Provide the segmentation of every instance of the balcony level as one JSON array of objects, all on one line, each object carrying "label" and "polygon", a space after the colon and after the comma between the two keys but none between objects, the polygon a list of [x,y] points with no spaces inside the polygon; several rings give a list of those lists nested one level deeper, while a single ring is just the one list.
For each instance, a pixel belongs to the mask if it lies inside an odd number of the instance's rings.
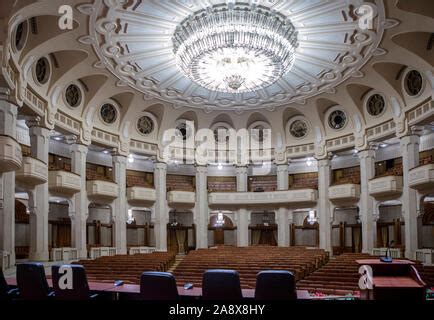
[{"label": "balcony level", "polygon": [[168,205],[172,207],[188,207],[190,208],[195,206],[196,198],[195,192],[189,191],[181,191],[173,190],[175,191],[170,191],[167,193],[167,197]]},{"label": "balcony level", "polygon": [[143,187],[135,186],[127,188],[127,199],[130,204],[134,206],[149,206],[153,204],[156,200],[156,193],[155,189]]},{"label": "balcony level", "polygon": [[304,208],[309,207],[316,203],[318,195],[316,189],[299,189],[295,190],[276,191],[266,192],[217,192],[209,194],[209,206],[230,207],[244,207],[267,206],[272,206],[274,207],[281,206],[293,208]]},{"label": "balcony level", "polygon": [[76,193],[81,190],[81,179],[79,175],[67,171],[61,170],[56,170],[54,171],[49,171],[49,189],[51,193],[56,194],[60,194],[71,195]]},{"label": "balcony level", "polygon": [[15,171],[21,167],[22,163],[22,156],[21,147],[19,143],[14,139],[8,136],[0,135],[0,173]]},{"label": "balcony level", "polygon": [[117,198],[119,192],[117,184],[113,182],[102,180],[89,180],[86,185],[88,197],[92,200],[102,202],[110,202]]},{"label": "balcony level", "polygon": [[340,184],[338,185],[334,185],[329,187],[329,198],[333,203],[338,204],[353,204],[357,202],[360,198],[360,184]]},{"label": "balcony level", "polygon": [[419,166],[409,171],[409,186],[414,189],[418,190],[422,194],[430,194],[434,188],[434,163],[430,163],[425,165]]},{"label": "balcony level", "polygon": [[22,157],[22,164],[21,168],[16,171],[16,181],[18,185],[24,188],[30,188],[40,184],[46,183],[48,180],[48,166],[42,161],[38,159],[31,157]]},{"label": "balcony level", "polygon": [[387,200],[396,199],[400,197],[402,193],[403,187],[403,180],[402,176],[388,175],[390,176],[386,176],[375,178],[369,181],[369,185],[368,186],[369,190],[369,194],[373,197],[378,200]]}]

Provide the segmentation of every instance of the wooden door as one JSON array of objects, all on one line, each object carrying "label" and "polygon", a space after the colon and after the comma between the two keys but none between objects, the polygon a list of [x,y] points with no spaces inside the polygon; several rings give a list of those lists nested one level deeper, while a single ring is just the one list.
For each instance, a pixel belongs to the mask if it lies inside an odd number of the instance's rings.
[{"label": "wooden door", "polygon": [[214,244],[217,245],[224,245],[224,230],[222,229],[215,229],[214,232]]}]

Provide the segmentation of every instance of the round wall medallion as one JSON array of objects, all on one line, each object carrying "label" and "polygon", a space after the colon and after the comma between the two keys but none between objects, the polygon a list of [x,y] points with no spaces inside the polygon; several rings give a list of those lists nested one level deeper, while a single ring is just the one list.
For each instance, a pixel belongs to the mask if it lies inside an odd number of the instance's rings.
[{"label": "round wall medallion", "polygon": [[305,120],[296,120],[295,121],[294,120],[290,126],[290,129],[289,129],[292,136],[296,138],[302,138],[306,136],[308,132],[308,126]]},{"label": "round wall medallion", "polygon": [[66,88],[65,93],[65,99],[67,103],[69,106],[74,108],[79,106],[81,102],[82,98],[82,94],[81,91],[78,86],[74,84],[71,84]]},{"label": "round wall medallion", "polygon": [[368,113],[372,116],[379,116],[384,112],[386,105],[385,101],[382,95],[377,93],[372,95],[371,95],[367,101],[367,105],[366,106]]},{"label": "round wall medallion", "polygon": [[146,116],[143,116],[139,118],[137,122],[137,129],[141,134],[146,135],[147,135],[153,132],[154,128],[154,123],[152,119],[150,117]]},{"label": "round wall medallion", "polygon": [[117,117],[117,112],[116,107],[111,104],[107,103],[101,107],[100,112],[101,117],[105,123],[111,124],[115,122]]},{"label": "round wall medallion", "polygon": [[347,117],[345,113],[341,110],[335,110],[329,115],[328,122],[329,126],[333,129],[337,130],[341,129],[345,127],[347,121]]},{"label": "round wall medallion", "polygon": [[412,71],[408,72],[405,78],[405,88],[407,92],[410,96],[416,96],[422,91],[423,87],[423,78],[421,74],[416,70],[410,70]]},{"label": "round wall medallion", "polygon": [[38,83],[42,85],[46,84],[49,78],[50,74],[50,64],[46,57],[41,57],[36,63],[34,71],[35,78]]}]

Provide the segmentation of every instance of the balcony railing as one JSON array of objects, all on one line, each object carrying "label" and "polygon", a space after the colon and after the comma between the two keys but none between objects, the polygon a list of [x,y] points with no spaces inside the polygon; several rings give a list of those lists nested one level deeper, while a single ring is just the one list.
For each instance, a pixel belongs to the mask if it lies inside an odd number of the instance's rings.
[{"label": "balcony railing", "polygon": [[329,198],[332,202],[339,203],[352,203],[357,202],[360,198],[360,185],[358,184],[340,184],[338,185],[330,186],[329,189]]},{"label": "balcony railing", "polygon": [[152,205],[156,200],[156,193],[155,189],[135,186],[127,188],[127,199],[130,204],[140,206],[145,206]]},{"label": "balcony railing", "polygon": [[403,180],[402,176],[396,176],[390,175],[392,176],[386,176],[373,179],[369,181],[369,194],[373,197],[380,200],[384,200],[398,198],[402,194],[403,184]]},{"label": "balcony railing", "polygon": [[111,201],[118,197],[118,185],[112,182],[100,180],[91,180],[86,183],[87,189],[88,197],[102,201]]},{"label": "balcony railing", "polygon": [[21,167],[22,163],[22,159],[21,146],[16,140],[11,137],[3,135],[0,135],[0,173],[7,172],[16,171]]},{"label": "balcony railing", "polygon": [[40,184],[46,183],[48,180],[48,166],[42,161],[38,159],[31,157],[22,157],[22,164],[21,168],[16,171],[16,178],[17,184],[22,186],[26,188],[29,187],[33,187]]},{"label": "balcony railing", "polygon": [[79,175],[69,172],[61,170],[55,171],[49,171],[49,189],[52,193],[69,194],[75,194],[81,190],[81,179]]},{"label": "balcony railing", "polygon": [[414,189],[418,190],[421,194],[427,194],[432,193],[434,186],[434,164],[433,163],[429,164],[423,165],[410,170],[409,173],[409,186]]},{"label": "balcony railing", "polygon": [[312,205],[317,202],[317,190],[313,189],[298,189],[296,190],[277,191],[269,192],[241,192],[209,193],[209,205],[218,205],[239,206],[270,205],[294,207],[300,207],[300,208]]},{"label": "balcony railing", "polygon": [[167,194],[167,200],[169,205],[172,206],[184,206],[191,207],[195,205],[196,199],[195,192],[187,191],[169,191]]}]

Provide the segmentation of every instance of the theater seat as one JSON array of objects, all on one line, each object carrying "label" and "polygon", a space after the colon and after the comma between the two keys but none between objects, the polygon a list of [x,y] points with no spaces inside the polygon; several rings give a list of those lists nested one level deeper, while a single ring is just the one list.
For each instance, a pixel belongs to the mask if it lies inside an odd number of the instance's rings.
[{"label": "theater seat", "polygon": [[63,273],[59,273],[60,265],[52,265],[52,274],[53,286],[56,300],[87,300],[98,297],[95,295],[91,295],[90,291],[85,270],[83,266],[79,265],[64,265],[72,269],[72,289],[65,288],[64,290],[59,287],[59,281],[63,275]]},{"label": "theater seat", "polygon": [[43,300],[47,299],[53,295],[49,288],[47,281],[43,264],[39,263],[24,263],[17,265],[17,283],[19,290],[19,295],[20,299],[27,300]]},{"label": "theater seat", "polygon": [[16,296],[18,292],[18,289],[10,289],[7,283],[3,273],[2,269],[0,269],[0,301],[10,300]]},{"label": "theater seat", "polygon": [[215,269],[205,271],[203,275],[202,286],[202,295],[204,300],[238,300],[242,299],[242,294],[239,275],[237,271],[231,270]]},{"label": "theater seat", "polygon": [[165,272],[158,272],[151,271],[147,272],[143,272],[140,279],[140,295],[141,299],[146,300],[161,300],[165,301],[170,300],[178,300],[179,298],[177,287],[175,279],[171,273]]},{"label": "theater seat", "polygon": [[255,293],[255,299],[260,300],[293,300],[297,299],[296,289],[295,282],[295,277],[291,272],[287,271],[273,270],[267,271],[262,271],[258,273],[257,277]]}]

